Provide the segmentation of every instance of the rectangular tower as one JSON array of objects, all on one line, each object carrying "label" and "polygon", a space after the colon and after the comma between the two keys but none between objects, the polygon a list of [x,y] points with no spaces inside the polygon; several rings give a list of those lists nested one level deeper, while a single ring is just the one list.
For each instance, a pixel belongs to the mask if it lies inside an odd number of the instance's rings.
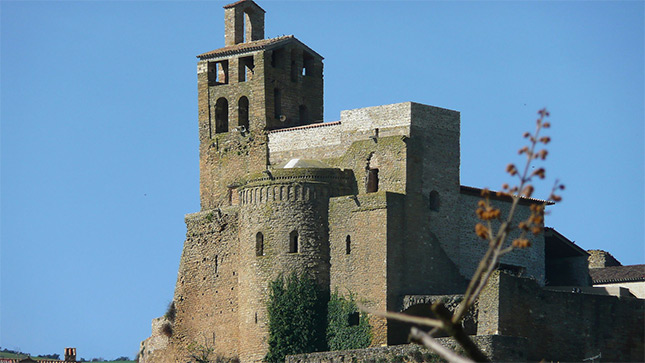
[{"label": "rectangular tower", "polygon": [[264,10],[251,0],[243,0],[225,6],[225,47],[198,55],[198,106],[200,153],[200,190],[202,211],[226,205],[235,182],[248,173],[262,171],[268,164],[268,152],[266,138],[266,131],[321,122],[323,117],[323,57],[292,36],[285,36],[264,40]]}]

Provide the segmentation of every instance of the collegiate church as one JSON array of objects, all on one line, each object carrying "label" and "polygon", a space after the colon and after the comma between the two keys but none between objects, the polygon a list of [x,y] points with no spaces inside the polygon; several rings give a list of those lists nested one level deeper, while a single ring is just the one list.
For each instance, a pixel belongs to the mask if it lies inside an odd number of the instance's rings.
[{"label": "collegiate church", "polygon": [[[264,10],[252,0],[243,0],[224,6],[225,34],[224,47],[198,55],[197,72],[201,211],[185,216],[187,230],[173,299],[174,313],[154,320],[152,336],[141,343],[140,362],[186,362],[186,349],[192,344],[208,344],[216,354],[246,362],[261,362],[267,352],[268,322],[266,307],[269,283],[281,274],[308,271],[324,289],[350,292],[374,309],[422,314],[433,300],[461,295],[487,247],[474,233],[480,189],[460,185],[460,112],[411,102],[342,111],[338,122],[323,122],[323,57],[293,36],[264,39]],[[531,239],[532,247],[505,255],[491,283],[468,323],[468,332],[479,337],[490,358],[580,360],[603,351],[603,359],[626,360],[643,357],[643,303],[625,291],[592,290],[587,261],[588,253],[551,228]],[[373,346],[407,344],[407,326],[371,315]],[[517,215],[518,221],[530,216],[529,205],[543,201],[523,198]],[[493,202],[505,212],[511,201],[499,197]],[[552,351],[544,352],[554,334],[561,334]],[[580,287],[574,295],[567,286]],[[603,334],[593,331],[602,326]]]}]

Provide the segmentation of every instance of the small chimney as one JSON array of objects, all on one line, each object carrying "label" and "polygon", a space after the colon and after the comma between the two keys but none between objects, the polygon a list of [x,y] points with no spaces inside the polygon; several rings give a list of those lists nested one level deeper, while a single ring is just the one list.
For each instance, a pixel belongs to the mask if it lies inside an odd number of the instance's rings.
[{"label": "small chimney", "polygon": [[65,348],[64,361],[67,362],[76,362],[76,348]]}]

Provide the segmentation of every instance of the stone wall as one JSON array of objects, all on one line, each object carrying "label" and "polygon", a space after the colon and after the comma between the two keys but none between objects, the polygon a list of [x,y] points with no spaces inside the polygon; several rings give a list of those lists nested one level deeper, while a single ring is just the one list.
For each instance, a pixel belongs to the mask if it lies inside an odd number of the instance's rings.
[{"label": "stone wall", "polygon": [[409,138],[404,141],[407,145],[405,187],[405,229],[404,263],[402,267],[402,283],[398,295],[411,294],[425,295],[452,294],[463,292],[466,284],[450,255],[458,244],[457,230],[459,187],[459,161],[460,117],[459,112],[415,103],[409,103],[411,126]]},{"label": "stone wall", "polygon": [[[329,206],[330,277],[332,291],[336,290],[341,294],[353,293],[359,301],[374,309],[383,310],[388,309],[387,303],[388,281],[388,226],[391,222],[388,218],[388,193],[380,192],[365,195],[340,197],[331,199]],[[378,345],[387,343],[387,325],[385,319],[370,316],[370,322],[372,326],[373,338],[372,345]]]},{"label": "stone wall", "polygon": [[589,268],[600,268],[616,266],[620,266],[623,265],[608,252],[601,250],[589,250],[589,259],[588,257]]},{"label": "stone wall", "polygon": [[[488,242],[481,239],[475,233],[475,225],[480,222],[476,215],[477,204],[482,197],[474,194],[463,192],[460,198],[460,214],[459,227],[460,255],[457,263],[462,275],[469,278],[473,275],[479,262],[488,248]],[[532,245],[526,249],[516,249],[501,258],[500,263],[516,266],[524,269],[519,275],[533,277],[540,285],[544,285],[545,275],[545,254],[544,233],[536,236],[532,234],[527,235]],[[529,202],[521,202],[516,209],[514,221],[518,222],[527,219],[530,215]],[[509,200],[492,199],[491,204],[500,209],[503,218],[507,217],[511,204]],[[513,239],[520,235],[517,229],[510,233],[507,239],[509,246]],[[493,222],[493,230],[497,230],[500,222]]]},{"label": "stone wall", "polygon": [[545,265],[546,275],[546,285],[555,286],[591,286],[592,284],[589,274],[587,258],[584,256],[572,256],[574,257],[554,258],[547,258]]},{"label": "stone wall", "polygon": [[[364,108],[360,109],[341,111],[341,121],[329,123],[331,127],[308,127],[274,131],[269,134],[269,141],[270,159],[272,165],[283,163],[292,158],[319,159],[335,158],[343,156],[353,142],[361,140],[370,140],[370,135],[374,138],[393,136],[409,136],[411,109],[412,102]],[[325,139],[325,145],[320,141]]]},{"label": "stone wall", "polygon": [[534,279],[518,278],[502,272],[497,272],[492,275],[488,285],[483,291],[479,301],[478,334],[495,334],[528,338],[525,348],[527,360],[564,361],[579,361],[600,355],[602,361],[641,361],[644,355],[645,323],[645,303],[640,299],[543,290]]},{"label": "stone wall", "polygon": [[[176,312],[172,342],[177,347],[184,348],[193,343],[204,344],[205,340],[219,353],[231,356],[238,356],[239,326],[238,314],[239,298],[237,289],[239,269],[238,246],[238,210],[230,206],[228,209],[208,211],[186,216],[187,236],[181,258],[174,298]],[[178,351],[178,359],[183,357]]]},{"label": "stone wall", "polygon": [[[264,87],[264,73],[256,72],[252,79],[242,83],[238,82],[233,84],[209,85],[207,72],[198,72],[198,79],[200,158],[200,193],[202,210],[211,209],[225,205],[228,198],[228,186],[237,182],[247,174],[261,171],[266,168],[267,163],[266,138],[265,123],[257,121],[266,118]],[[247,97],[249,101],[249,130],[241,132],[234,129],[238,126],[238,102],[241,97]],[[227,99],[227,132],[217,130],[216,124],[217,102],[221,99]],[[263,67],[263,56],[260,52],[254,56],[256,67]],[[234,71],[237,58],[233,58],[231,62],[232,70],[231,77],[237,75]],[[205,60],[199,64],[209,64]]]},{"label": "stone wall", "polygon": [[[417,344],[404,344],[392,346],[352,350],[302,354],[286,356],[285,363],[337,363],[360,362],[446,362],[432,351]],[[494,335],[472,337],[473,341],[487,356],[492,361],[527,361],[522,347],[526,344],[526,338]],[[438,342],[443,345],[458,352],[462,350],[452,338],[437,338]]]}]

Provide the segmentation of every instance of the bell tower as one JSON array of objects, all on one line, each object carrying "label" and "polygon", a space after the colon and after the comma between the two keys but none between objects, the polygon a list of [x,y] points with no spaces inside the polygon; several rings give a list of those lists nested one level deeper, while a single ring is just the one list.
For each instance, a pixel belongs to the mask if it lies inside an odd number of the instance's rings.
[{"label": "bell tower", "polygon": [[242,0],[225,6],[225,47],[198,55],[198,115],[200,147],[200,192],[202,209],[212,209],[229,203],[236,183],[249,173],[260,172],[268,167],[268,154],[267,131],[323,122],[323,57],[291,35],[264,39],[265,11],[252,0]]},{"label": "bell tower", "polygon": [[253,1],[243,0],[224,6],[225,12],[225,46],[231,46],[249,41],[264,40],[264,17],[265,11]]}]

